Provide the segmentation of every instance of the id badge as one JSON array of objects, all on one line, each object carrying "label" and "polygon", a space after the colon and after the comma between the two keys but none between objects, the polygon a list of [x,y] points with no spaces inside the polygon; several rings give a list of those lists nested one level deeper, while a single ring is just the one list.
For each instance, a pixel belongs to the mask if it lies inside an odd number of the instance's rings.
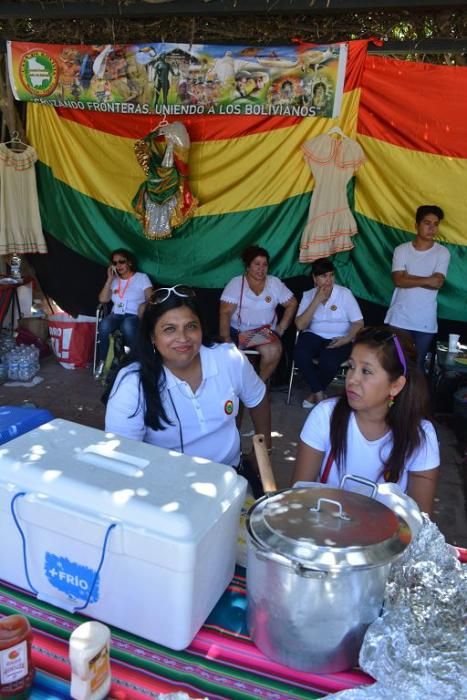
[{"label": "id badge", "polygon": [[124,314],[125,312],[126,305],[124,300],[119,300],[117,304],[115,306],[115,310],[117,314]]}]

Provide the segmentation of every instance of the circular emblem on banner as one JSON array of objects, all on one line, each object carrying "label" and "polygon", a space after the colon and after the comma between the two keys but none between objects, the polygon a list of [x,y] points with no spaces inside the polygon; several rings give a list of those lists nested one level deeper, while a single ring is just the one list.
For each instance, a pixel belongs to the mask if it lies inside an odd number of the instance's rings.
[{"label": "circular emblem on banner", "polygon": [[47,97],[54,91],[57,85],[58,77],[57,63],[54,59],[43,51],[39,50],[33,50],[28,52],[22,57],[19,70],[22,83],[28,92],[35,96],[42,97]]},{"label": "circular emblem on banner", "polygon": [[337,306],[334,304],[330,306],[330,310],[332,311],[336,311],[337,310]]},{"label": "circular emblem on banner", "polygon": [[271,295],[270,297],[269,295],[265,297],[265,301],[266,303],[270,303],[272,300]]},{"label": "circular emblem on banner", "polygon": [[224,410],[227,415],[231,415],[233,412],[234,408],[232,400],[227,400],[224,405]]}]

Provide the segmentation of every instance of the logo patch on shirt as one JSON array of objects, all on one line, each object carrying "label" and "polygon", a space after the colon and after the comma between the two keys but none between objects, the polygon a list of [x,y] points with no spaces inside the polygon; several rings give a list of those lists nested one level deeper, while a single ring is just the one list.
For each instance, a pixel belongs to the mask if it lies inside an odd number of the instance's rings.
[{"label": "logo patch on shirt", "polygon": [[268,303],[270,303],[272,300],[271,296],[267,295],[265,298],[265,302]]},{"label": "logo patch on shirt", "polygon": [[332,311],[336,311],[337,310],[337,306],[334,304],[330,306],[330,310]]},{"label": "logo patch on shirt", "polygon": [[233,412],[234,408],[232,400],[227,400],[224,405],[224,410],[227,415],[231,415]]}]

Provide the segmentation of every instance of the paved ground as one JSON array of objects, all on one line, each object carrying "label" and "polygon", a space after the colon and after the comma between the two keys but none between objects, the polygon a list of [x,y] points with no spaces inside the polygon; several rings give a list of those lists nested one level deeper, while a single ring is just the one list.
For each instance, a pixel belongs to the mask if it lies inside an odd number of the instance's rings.
[{"label": "paved ground", "polygon": [[[31,402],[37,407],[48,409],[55,417],[102,429],[104,418],[104,407],[100,400],[103,387],[92,378],[90,370],[65,370],[54,358],[50,357],[42,362],[40,374],[44,381],[33,387],[16,387],[0,386],[0,405],[21,405],[25,402]],[[439,415],[436,425],[440,439],[442,456],[441,475],[437,495],[434,518],[449,543],[467,548],[467,525],[464,483],[466,464],[465,455],[460,454],[455,433],[449,426],[452,421],[449,415]],[[286,389],[273,388],[271,392],[273,421],[273,450],[272,459],[278,485],[283,488],[288,485],[293,467],[298,436],[307,413],[300,405],[306,389],[297,381],[293,392],[291,405],[286,406]],[[250,428],[249,420],[246,416],[241,432],[247,432]],[[243,438],[246,448],[250,447],[248,438]]]}]

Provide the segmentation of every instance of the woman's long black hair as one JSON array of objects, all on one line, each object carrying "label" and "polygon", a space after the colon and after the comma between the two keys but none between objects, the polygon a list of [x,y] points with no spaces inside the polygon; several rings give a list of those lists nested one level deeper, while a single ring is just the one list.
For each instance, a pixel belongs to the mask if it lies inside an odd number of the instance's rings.
[{"label": "woman's long black hair", "polygon": [[[393,338],[397,335],[406,364],[406,384],[396,397],[386,416],[386,421],[392,433],[392,449],[383,465],[382,473],[387,481],[397,483],[409,458],[420,446],[425,439],[421,424],[421,420],[430,418],[430,404],[426,379],[416,365],[417,353],[411,337],[408,333],[387,326],[363,328],[356,336],[353,346],[361,344],[376,351],[383,368],[389,375],[390,381],[394,381],[405,372]],[[341,475],[343,475],[346,456],[348,424],[352,410],[344,393],[334,408],[331,420],[331,450]]]},{"label": "woman's long black hair", "polygon": [[208,348],[212,345],[200,307],[195,297],[181,297],[172,292],[165,302],[154,304],[148,302],[141,319],[135,348],[125,357],[111,379],[102,399],[104,403],[117,392],[122,378],[116,383],[118,371],[132,363],[136,362],[140,365],[132,371],[139,375],[139,400],[137,408],[131,417],[144,407],[144,424],[154,430],[164,430],[170,423],[162,401],[161,395],[166,383],[162,357],[154,346],[152,340],[154,329],[157,322],[166,312],[176,308],[185,307],[189,308],[199,319],[202,331],[202,344]]}]

